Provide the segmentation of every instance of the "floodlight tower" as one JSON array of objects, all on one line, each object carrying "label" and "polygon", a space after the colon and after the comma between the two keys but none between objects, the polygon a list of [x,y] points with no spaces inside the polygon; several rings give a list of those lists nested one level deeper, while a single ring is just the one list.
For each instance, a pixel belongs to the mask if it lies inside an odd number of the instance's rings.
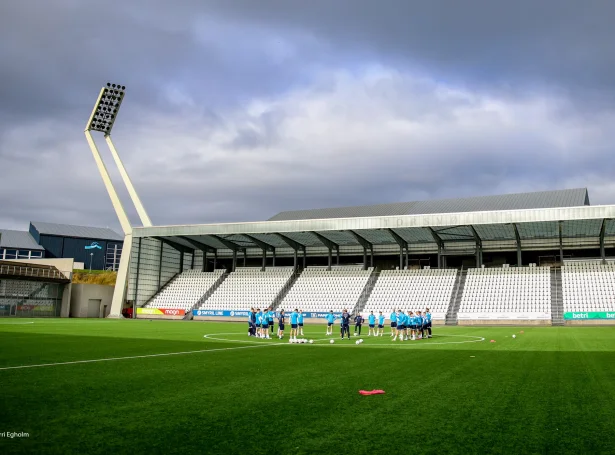
[{"label": "floodlight tower", "polygon": [[123,181],[140,218],[142,225],[147,227],[152,225],[151,221],[145,210],[114,145],[110,135],[125,94],[125,85],[107,83],[101,90],[85,129],[85,135],[106,188],[125,236],[111,308],[109,318],[120,318],[126,290],[130,254],[132,247],[132,227],[114,186],[94,140],[91,131],[98,131],[103,133],[107,144],[110,149]]}]

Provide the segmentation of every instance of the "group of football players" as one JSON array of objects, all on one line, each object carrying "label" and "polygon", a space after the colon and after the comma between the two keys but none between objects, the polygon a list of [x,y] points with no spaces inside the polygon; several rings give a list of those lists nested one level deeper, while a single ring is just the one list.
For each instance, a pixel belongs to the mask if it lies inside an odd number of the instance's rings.
[{"label": "group of football players", "polygon": [[[389,316],[391,331],[390,335],[394,341],[398,340],[402,341],[432,338],[432,326],[430,309],[426,307],[425,311],[404,311],[400,309],[394,309]],[[278,318],[278,328],[277,335],[281,340],[284,336],[286,314],[282,309],[276,314],[271,306],[263,310],[252,307],[248,315],[249,336],[270,339],[274,331],[274,319]],[[372,310],[368,316],[369,331],[367,336],[384,336],[385,316],[381,310],[377,317]],[[295,309],[289,316],[291,325],[290,338],[295,339],[299,336],[303,336],[304,318],[303,310]],[[340,317],[340,331],[342,340],[346,336],[350,340],[350,325],[351,315],[345,308]],[[337,318],[332,309],[326,316],[327,326],[326,335],[333,335],[333,327]],[[355,319],[354,336],[361,336],[361,330],[364,320],[362,314],[356,314]]]}]

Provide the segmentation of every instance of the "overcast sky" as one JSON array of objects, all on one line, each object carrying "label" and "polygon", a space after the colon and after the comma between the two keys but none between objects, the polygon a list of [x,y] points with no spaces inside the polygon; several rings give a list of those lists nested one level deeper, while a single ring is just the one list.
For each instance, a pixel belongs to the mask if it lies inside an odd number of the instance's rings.
[{"label": "overcast sky", "polygon": [[[120,228],[83,133],[100,87],[108,81],[127,85],[127,94],[112,136],[154,225],[265,220],[280,211],[582,187],[588,187],[591,204],[615,204],[615,3],[610,0],[514,0],[308,0],[141,0],[96,2],[89,0],[2,0],[0,7],[0,228],[26,230],[30,220]],[[100,133],[94,133],[118,189],[122,186]],[[135,226],[139,221],[123,188],[124,203]]]}]

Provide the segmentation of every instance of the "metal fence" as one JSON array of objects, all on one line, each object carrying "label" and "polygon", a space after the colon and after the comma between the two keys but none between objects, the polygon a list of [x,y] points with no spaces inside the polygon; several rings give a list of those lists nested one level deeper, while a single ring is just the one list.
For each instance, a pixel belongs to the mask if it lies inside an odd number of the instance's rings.
[{"label": "metal fence", "polygon": [[7,275],[24,277],[58,279],[68,279],[65,275],[57,269],[53,268],[49,268],[31,267],[19,265],[10,265],[4,264],[0,266],[0,275]]}]

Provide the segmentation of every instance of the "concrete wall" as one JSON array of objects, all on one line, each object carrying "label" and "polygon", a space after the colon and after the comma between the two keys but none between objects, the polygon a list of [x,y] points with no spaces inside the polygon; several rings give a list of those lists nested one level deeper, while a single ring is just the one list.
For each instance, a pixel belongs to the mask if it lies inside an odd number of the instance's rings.
[{"label": "concrete wall", "polygon": [[585,326],[606,325],[615,325],[615,320],[611,319],[581,319],[577,320],[565,320],[565,326]]},{"label": "concrete wall", "polygon": [[97,317],[106,317],[110,312],[114,288],[113,286],[109,286],[92,284],[72,284],[70,300],[70,317],[83,318],[87,318],[90,305],[89,301],[95,301],[100,300],[98,307]]}]

